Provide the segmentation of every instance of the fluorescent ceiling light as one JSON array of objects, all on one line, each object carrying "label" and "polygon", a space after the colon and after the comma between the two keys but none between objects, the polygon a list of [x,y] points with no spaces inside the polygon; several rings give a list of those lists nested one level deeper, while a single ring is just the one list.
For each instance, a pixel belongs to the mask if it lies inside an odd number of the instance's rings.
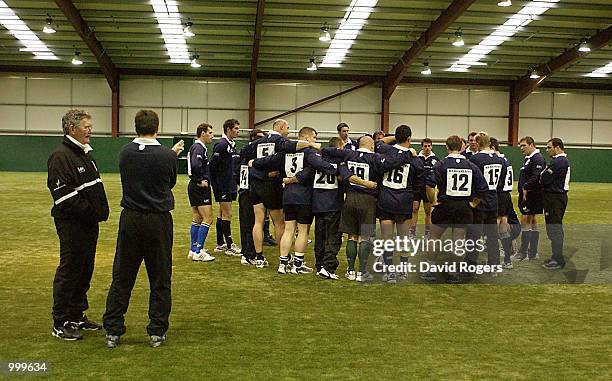
[{"label": "fluorescent ceiling light", "polygon": [[23,44],[26,50],[19,50],[22,51],[32,52],[35,59],[53,60],[57,60],[59,59],[29,28],[13,11],[5,2],[0,0],[0,23],[16,38]]},{"label": "fluorescent ceiling light", "polygon": [[358,35],[363,26],[379,0],[352,0],[348,10],[345,14],[341,23],[332,40],[324,58],[319,66],[324,67],[339,67]]},{"label": "fluorescent ceiling light", "polygon": [[155,15],[164,40],[168,55],[171,63],[191,63],[191,58],[189,54],[185,38],[180,14],[178,10],[178,2],[174,0],[150,0],[150,3],[154,10]]},{"label": "fluorescent ceiling light", "polygon": [[497,5],[503,7],[507,7],[512,5],[512,1],[510,0],[502,0],[497,2]]},{"label": "fluorescent ceiling light", "polygon": [[591,72],[592,73],[585,74],[585,76],[590,77],[608,77],[608,74],[612,73],[612,61],[606,65]]},{"label": "fluorescent ceiling light", "polygon": [[455,69],[466,69],[476,64],[474,62],[478,61],[519,31],[521,27],[525,26],[533,21],[534,17],[540,15],[549,9],[555,7],[558,0],[540,0],[538,1],[531,1],[512,16],[502,25],[496,28],[495,31],[485,38],[476,46],[452,65],[447,71],[464,71]]}]

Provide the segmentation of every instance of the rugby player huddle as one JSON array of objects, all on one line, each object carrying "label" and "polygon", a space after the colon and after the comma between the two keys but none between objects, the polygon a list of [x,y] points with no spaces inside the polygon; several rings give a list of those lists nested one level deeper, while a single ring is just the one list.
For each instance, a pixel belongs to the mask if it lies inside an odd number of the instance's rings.
[{"label": "rugby player huddle", "polygon": [[[203,124],[197,128],[197,139],[188,156],[190,181],[188,192],[193,211],[190,258],[197,261],[215,260],[203,247],[212,220],[211,185],[217,201],[223,204],[217,224],[217,245],[215,252],[241,256],[241,264],[263,268],[269,265],[263,253],[263,223],[268,214],[274,223],[280,253],[278,274],[302,274],[314,271],[323,278],[338,279],[336,272],[339,264],[337,256],[342,244],[342,233],[346,234],[347,279],[362,282],[371,281],[373,277],[367,266],[378,219],[382,238],[391,239],[396,236],[415,236],[418,210],[422,200],[425,207],[425,237],[439,239],[447,228],[453,228],[453,239],[485,237],[489,265],[512,268],[512,239],[517,238],[520,227],[510,196],[513,179],[512,168],[507,160],[498,150],[498,142],[483,132],[470,134],[468,148],[460,136],[449,136],[445,143],[449,155],[440,160],[432,153],[432,140],[423,138],[420,154],[411,147],[411,128],[405,125],[397,127],[394,135],[375,134],[377,140],[366,134],[355,142],[348,139],[348,125],[341,123],[337,128],[340,137],[331,138],[326,148],[316,143],[317,131],[310,127],[300,128],[297,140],[288,140],[289,126],[286,120],[277,119],[268,133],[256,129],[250,132],[250,141],[237,154],[233,139],[238,135],[239,123],[234,118],[223,123],[224,135],[214,146],[214,151],[209,162],[205,145],[212,142],[212,126]],[[232,242],[230,233],[231,205],[238,193],[242,250]],[[315,270],[305,265],[304,256],[313,219],[315,223],[314,246]],[[406,277],[406,273],[385,272],[383,280],[390,283]],[[479,253],[473,249],[461,260],[475,264]],[[393,250],[383,252],[382,259],[387,266],[393,263]],[[504,264],[500,265],[499,239],[503,240]],[[423,279],[436,280],[437,274],[428,272],[421,274]],[[459,281],[458,274],[447,274],[447,282]],[[429,262],[436,262],[436,253],[432,251],[426,255]],[[400,256],[400,262],[408,262],[408,256]]]}]

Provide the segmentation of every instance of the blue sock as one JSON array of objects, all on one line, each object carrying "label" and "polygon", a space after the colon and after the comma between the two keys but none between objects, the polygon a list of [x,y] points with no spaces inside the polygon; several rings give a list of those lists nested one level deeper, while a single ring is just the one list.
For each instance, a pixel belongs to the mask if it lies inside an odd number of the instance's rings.
[{"label": "blue sock", "polygon": [[199,253],[204,246],[204,243],[208,234],[210,225],[205,223],[202,223],[199,228],[198,230],[197,237],[197,241],[196,248],[195,252]]},{"label": "blue sock", "polygon": [[192,223],[190,228],[191,246],[190,251],[194,252],[196,251],[197,243],[197,236],[200,226],[200,224]]}]

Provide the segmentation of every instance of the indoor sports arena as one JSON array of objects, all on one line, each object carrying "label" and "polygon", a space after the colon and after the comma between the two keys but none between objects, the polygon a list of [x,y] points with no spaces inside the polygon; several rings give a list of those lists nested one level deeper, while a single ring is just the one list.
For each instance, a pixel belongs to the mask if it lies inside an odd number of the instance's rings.
[{"label": "indoor sports arena", "polygon": [[155,379],[378,379],[383,380],[534,379],[608,380],[612,378],[612,103],[612,0],[211,0],[0,0],[0,300],[4,308],[0,350],[0,377],[36,375],[69,380]]}]

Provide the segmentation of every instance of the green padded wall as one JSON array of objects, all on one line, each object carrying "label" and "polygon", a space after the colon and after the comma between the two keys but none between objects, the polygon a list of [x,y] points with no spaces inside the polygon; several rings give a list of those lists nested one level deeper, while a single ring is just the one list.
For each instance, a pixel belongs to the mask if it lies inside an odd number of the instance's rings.
[{"label": "green padded wall", "polygon": [[[61,141],[62,137],[56,136],[49,137],[45,136],[3,135],[0,140],[0,171],[25,171],[30,172],[34,171],[43,172],[47,170],[46,166],[47,158],[57,144]],[[596,149],[584,149],[570,148],[566,150],[572,169],[572,181],[581,182],[612,182],[612,150]],[[91,144],[94,149],[93,154],[102,172],[118,172],[117,156],[120,148],[131,140],[131,138],[96,137],[91,139]],[[502,147],[502,152],[506,154],[515,169],[515,175],[518,175],[518,170],[522,164],[523,158],[518,147]],[[446,156],[446,152],[443,146],[435,145],[434,152],[440,157]],[[172,146],[172,138],[159,138],[160,142],[168,147]],[[246,142],[238,139],[237,144],[238,151]],[[185,174],[185,165],[181,163],[181,172]],[[539,150],[545,155],[544,147]],[[212,147],[208,147],[210,152]]]}]

